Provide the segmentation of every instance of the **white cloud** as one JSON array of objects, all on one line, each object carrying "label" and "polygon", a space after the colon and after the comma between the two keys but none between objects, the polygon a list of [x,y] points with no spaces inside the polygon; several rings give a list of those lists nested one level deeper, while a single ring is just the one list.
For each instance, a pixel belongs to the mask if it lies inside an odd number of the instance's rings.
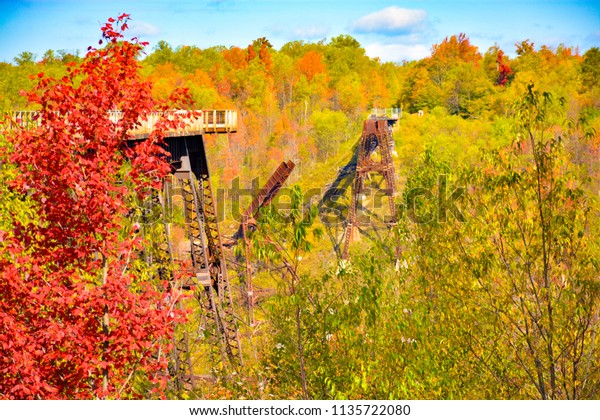
[{"label": "white cloud", "polygon": [[143,36],[154,36],[159,34],[160,30],[155,26],[151,24],[144,22],[132,20],[129,24],[129,29],[131,33],[138,37]]},{"label": "white cloud", "polygon": [[351,26],[352,30],[358,33],[374,33],[392,36],[408,34],[426,29],[427,23],[427,11],[419,9],[410,9],[393,6],[364,16],[355,21]]},{"label": "white cloud", "polygon": [[379,57],[384,62],[390,61],[391,62],[399,62],[405,60],[411,61],[421,59],[430,55],[430,47],[424,44],[406,45],[408,44],[389,44],[373,43],[365,46],[366,54],[372,58]]}]

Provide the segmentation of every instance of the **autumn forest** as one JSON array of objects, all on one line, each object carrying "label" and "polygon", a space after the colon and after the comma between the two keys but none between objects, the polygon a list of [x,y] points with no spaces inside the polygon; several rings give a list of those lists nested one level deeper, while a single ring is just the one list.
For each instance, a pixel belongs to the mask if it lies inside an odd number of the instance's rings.
[{"label": "autumn forest", "polygon": [[[0,294],[0,399],[599,399],[600,393],[600,48],[581,51],[575,46],[550,47],[523,40],[506,52],[495,46],[483,52],[463,33],[441,38],[425,59],[396,63],[370,58],[357,40],[345,34],[318,42],[292,41],[277,49],[264,37],[244,46],[202,48],[160,42],[153,48],[127,34],[128,14],[103,24],[100,43],[82,53],[49,50],[40,57],[26,51],[0,66]],[[178,118],[161,120],[148,137],[132,146],[130,132],[149,112],[179,110],[237,110],[235,132],[203,135],[221,238],[230,281],[234,327],[239,337],[239,363],[221,356],[210,318],[196,301],[203,287],[179,287],[191,273],[185,199],[160,207],[172,169],[163,149],[167,133],[185,125]],[[397,109],[392,148],[397,220],[385,224],[387,204],[380,176],[366,177],[369,194],[361,196],[364,222],[351,243],[348,258],[342,258],[345,222],[352,199],[352,182],[363,125],[375,109]],[[284,160],[296,164],[277,198],[264,207],[245,241],[239,241],[240,213]],[[14,111],[38,111],[40,124],[16,125]],[[176,376],[180,363],[189,363],[187,376]],[[107,117],[114,109],[123,112],[118,123]],[[249,276],[253,284],[251,312],[247,289]]]}]

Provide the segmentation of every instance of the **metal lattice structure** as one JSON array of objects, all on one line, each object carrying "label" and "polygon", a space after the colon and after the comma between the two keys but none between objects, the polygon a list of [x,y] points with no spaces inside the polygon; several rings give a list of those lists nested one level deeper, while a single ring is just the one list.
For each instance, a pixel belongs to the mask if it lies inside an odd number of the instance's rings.
[{"label": "metal lattice structure", "polygon": [[[202,135],[169,137],[166,142],[174,164],[178,166],[174,174],[174,182],[178,183],[184,209],[185,228],[190,248],[189,252],[193,271],[192,275],[183,279],[176,287],[193,291],[195,299],[199,306],[207,335],[218,352],[223,367],[234,371],[242,362],[242,355],[232,295],[217,217],[217,213]],[[174,350],[172,373],[180,387],[188,385],[194,388],[197,375],[193,344],[204,337],[191,337],[186,331],[179,337]]]},{"label": "metal lattice structure", "polygon": [[[178,157],[178,167],[171,178],[165,181],[162,193],[155,195],[150,204],[154,209],[147,212],[155,217],[157,213],[164,224],[160,237],[154,238],[152,261],[157,267],[157,277],[168,282],[171,287],[183,293],[192,293],[199,310],[193,312],[197,319],[203,321],[192,334],[185,326],[176,336],[169,371],[177,391],[187,388],[194,389],[200,376],[197,371],[200,351],[198,343],[206,342],[206,337],[225,370],[235,370],[242,362],[242,356],[231,292],[216,214],[216,209],[205,156],[202,152],[196,151]],[[191,265],[191,272],[174,273],[174,250],[171,242],[170,224],[165,216],[169,213],[166,201],[170,201],[174,195],[180,196],[183,209],[185,232],[189,246],[188,254]],[[195,142],[184,148],[188,150],[194,143],[202,151],[203,143],[201,135],[177,139],[184,142]],[[179,309],[183,303],[178,301]],[[195,164],[190,163],[195,159]]]},{"label": "metal lattice structure", "polygon": [[387,188],[380,190],[388,197],[389,215],[385,221],[388,226],[397,223],[397,212],[394,199],[396,194],[395,176],[392,155],[394,143],[392,128],[397,118],[374,114],[364,122],[362,135],[359,143],[352,192],[351,202],[346,223],[344,245],[341,259],[348,259],[350,245],[357,235],[357,231],[361,225],[359,214],[362,198],[365,191],[365,182],[368,177],[373,174],[382,176]]}]

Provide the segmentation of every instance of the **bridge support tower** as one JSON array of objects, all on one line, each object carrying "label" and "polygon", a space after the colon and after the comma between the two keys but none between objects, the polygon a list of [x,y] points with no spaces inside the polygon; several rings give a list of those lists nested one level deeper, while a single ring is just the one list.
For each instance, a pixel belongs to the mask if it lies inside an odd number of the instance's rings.
[{"label": "bridge support tower", "polygon": [[350,244],[356,240],[362,222],[358,212],[362,206],[362,199],[366,193],[365,182],[372,174],[382,176],[385,183],[385,189],[381,191],[388,197],[389,214],[383,219],[389,227],[397,223],[397,211],[395,203],[396,188],[395,181],[395,174],[392,155],[394,143],[392,128],[397,119],[384,116],[373,115],[364,122],[363,130],[359,146],[355,176],[353,184],[351,202],[346,223],[344,247],[341,256],[343,260],[348,260]]}]

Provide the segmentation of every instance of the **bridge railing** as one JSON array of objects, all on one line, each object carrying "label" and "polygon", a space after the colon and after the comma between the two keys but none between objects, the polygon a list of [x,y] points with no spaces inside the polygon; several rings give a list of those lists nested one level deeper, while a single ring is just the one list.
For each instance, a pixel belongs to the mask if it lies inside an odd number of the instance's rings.
[{"label": "bridge railing", "polygon": [[[194,132],[213,133],[228,133],[237,131],[237,111],[233,110],[196,110],[197,117],[184,118],[185,124],[185,128],[177,131],[184,133]],[[160,119],[171,115],[184,114],[189,111],[169,111],[165,112],[152,112],[145,115],[145,118],[139,120],[139,125],[129,133],[136,136],[142,136],[151,132]],[[41,122],[38,111],[14,111],[9,126],[10,130],[18,127],[23,128],[39,126]],[[116,123],[123,117],[123,111],[110,111],[109,116],[110,120]]]},{"label": "bridge railing", "polygon": [[40,122],[38,119],[39,112],[35,111],[16,111],[12,113],[12,117],[9,121],[8,125],[10,130],[13,130],[19,127],[24,128],[39,126]]},{"label": "bridge railing", "polygon": [[370,117],[373,118],[384,118],[386,117],[390,119],[398,119],[402,117],[402,108],[373,108]]},{"label": "bridge railing", "polygon": [[231,110],[202,110],[204,128],[205,132],[215,132],[213,133],[236,131],[237,129],[237,111]]}]

